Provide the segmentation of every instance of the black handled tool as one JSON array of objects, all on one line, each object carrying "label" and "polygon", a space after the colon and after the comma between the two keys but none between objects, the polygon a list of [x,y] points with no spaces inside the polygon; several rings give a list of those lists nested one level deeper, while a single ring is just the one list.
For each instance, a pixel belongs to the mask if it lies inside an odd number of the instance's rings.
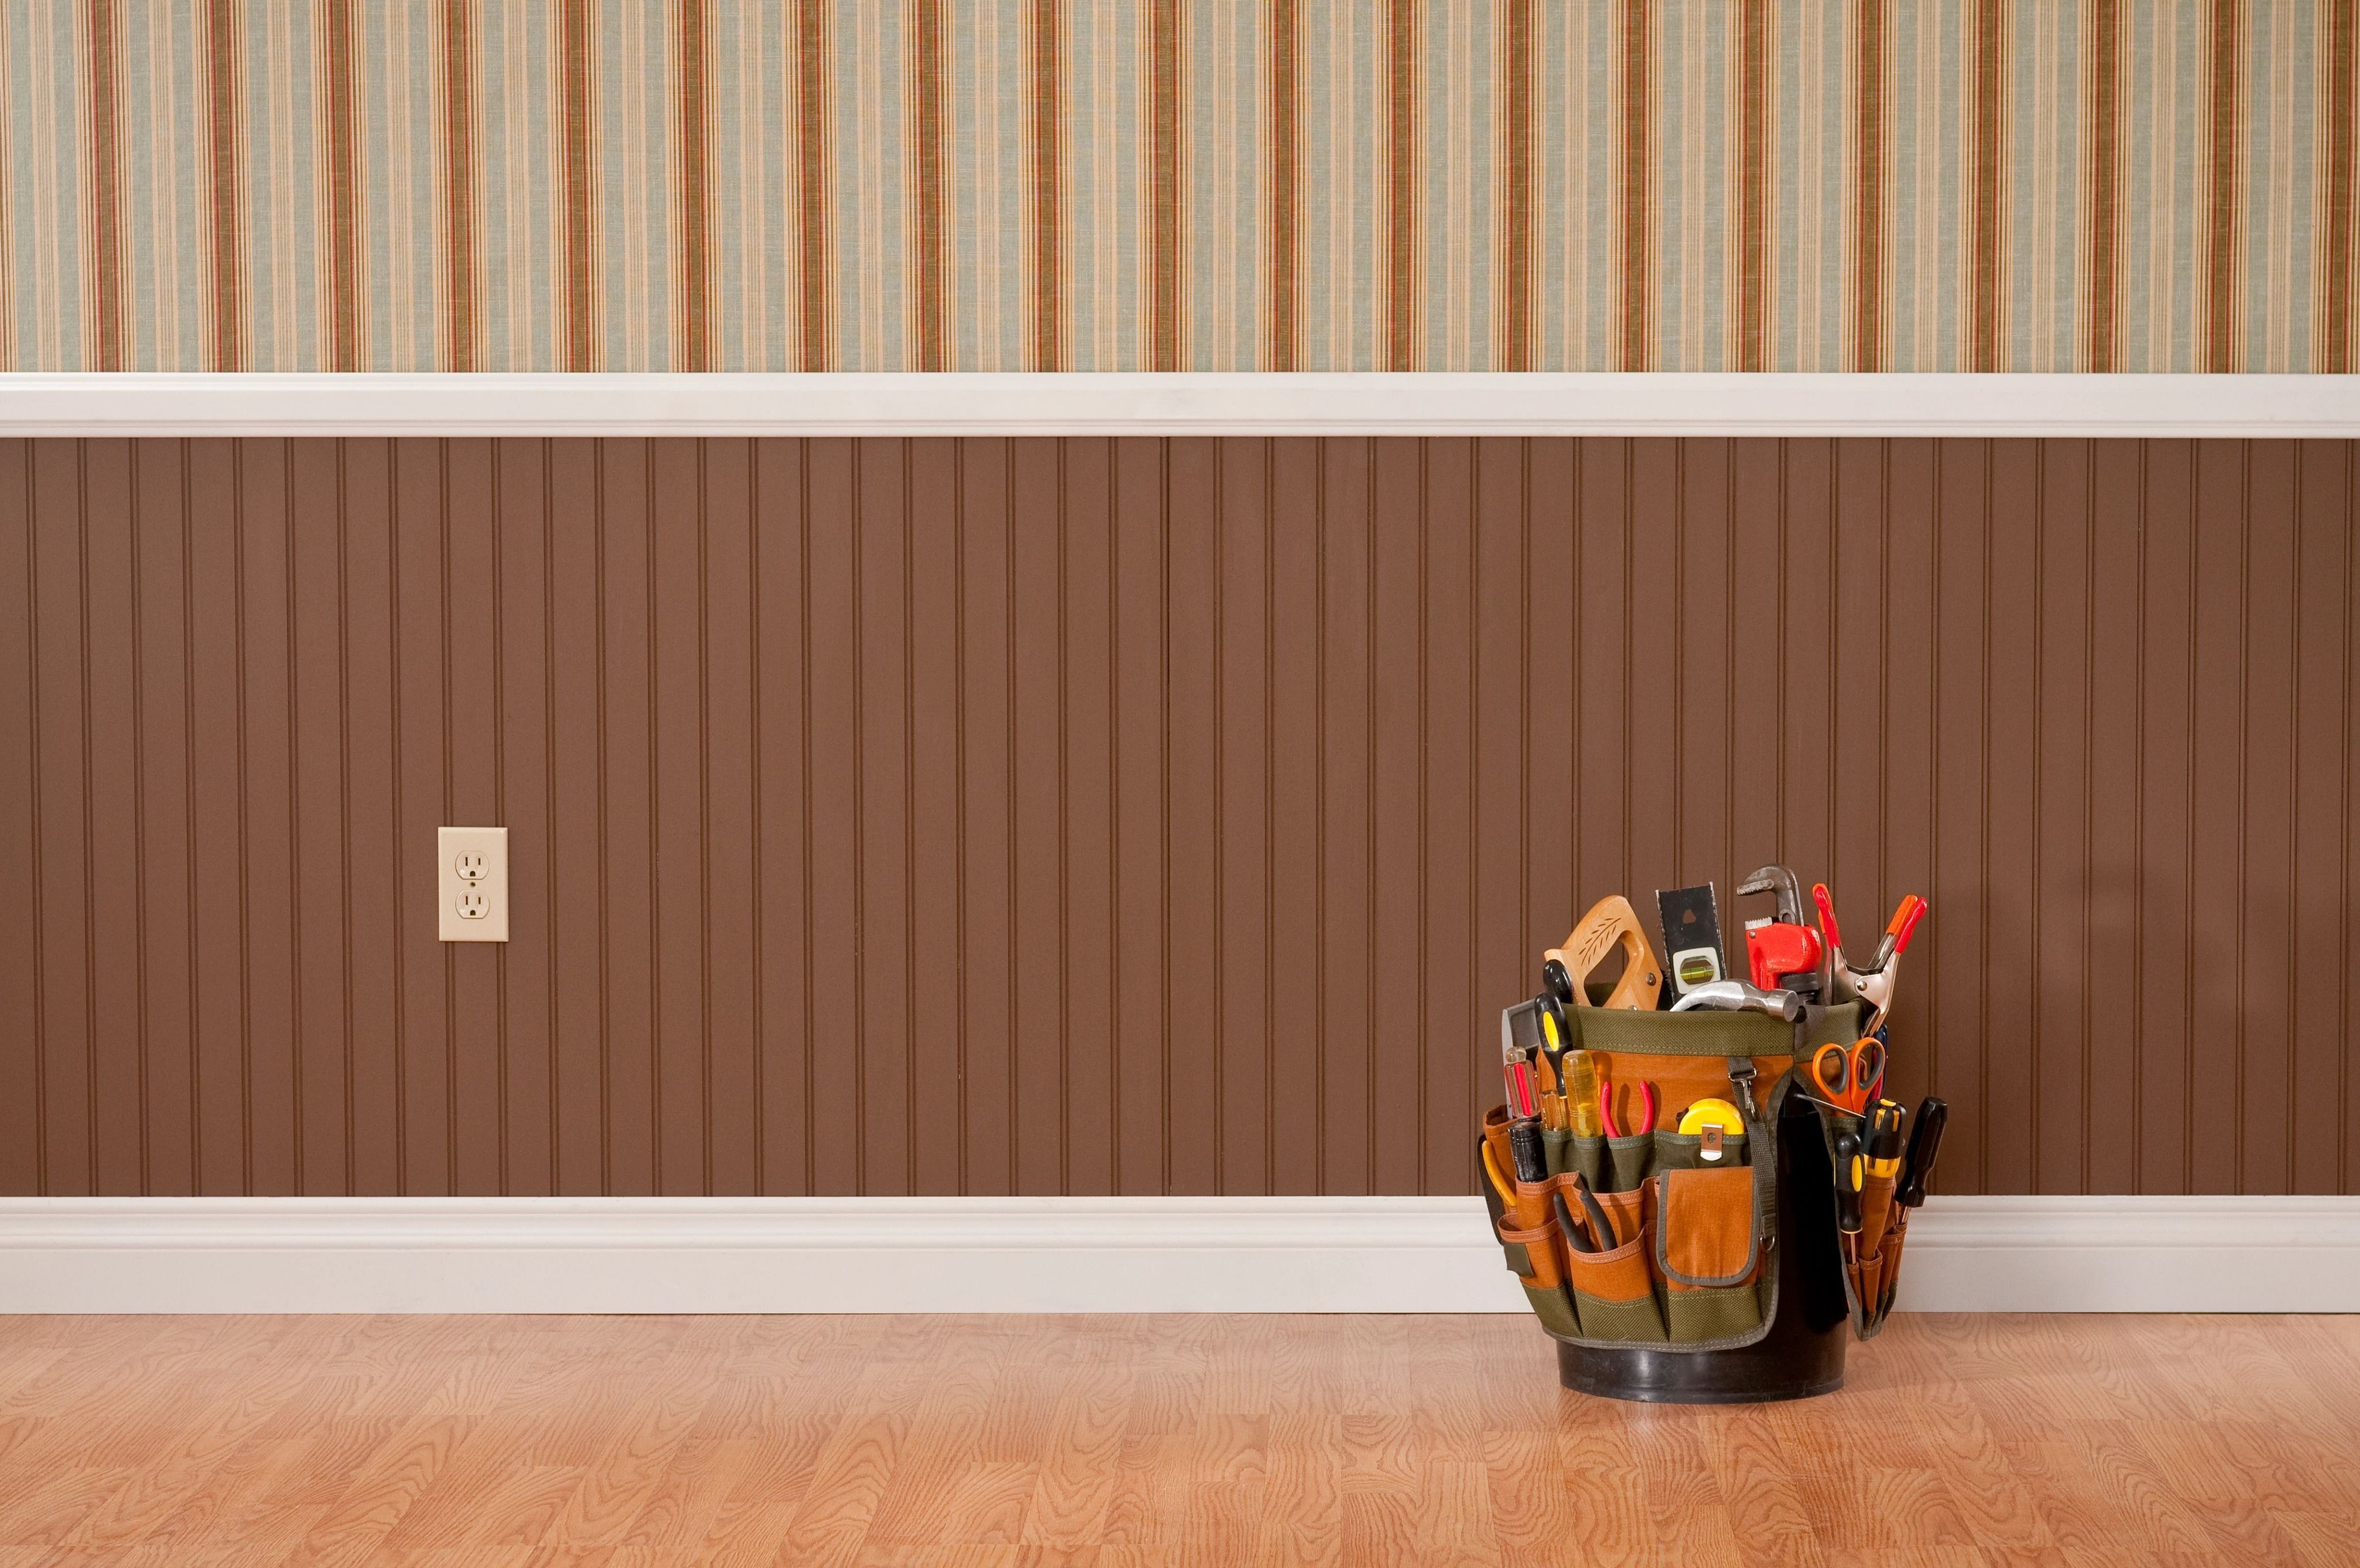
[{"label": "black handled tool", "polygon": [[1601,1250],[1612,1250],[1621,1245],[1619,1233],[1593,1193],[1584,1176],[1578,1172],[1574,1175],[1574,1184],[1577,1194],[1592,1226]]},{"label": "black handled tool", "polygon": [[1545,1142],[1538,1119],[1521,1119],[1511,1125],[1508,1140],[1511,1155],[1518,1181],[1529,1183],[1540,1183],[1547,1179]]},{"label": "black handled tool", "polygon": [[1859,1251],[1863,1225],[1863,1189],[1866,1176],[1862,1140],[1857,1133],[1848,1128],[1834,1135],[1835,1171],[1840,1241],[1847,1270],[1858,1290]]},{"label": "black handled tool", "polygon": [[1930,1095],[1921,1102],[1909,1135],[1907,1149],[1895,1195],[1896,1203],[1910,1208],[1921,1207],[1926,1198],[1926,1186],[1936,1160],[1947,1119],[1947,1103]]},{"label": "black handled tool", "polygon": [[[1541,1051],[1549,1067],[1554,1094],[1559,1102],[1558,1111],[1564,1110],[1568,1098],[1564,1074],[1564,1059],[1570,1044],[1561,1004],[1553,994],[1546,991],[1534,1000],[1541,1033]],[[1556,1125],[1562,1127],[1570,1125],[1560,1116]]]},{"label": "black handled tool", "polygon": [[1599,1245],[1584,1235],[1577,1225],[1566,1203],[1562,1189],[1551,1192],[1561,1230],[1570,1251],[1584,1254],[1599,1251]]},{"label": "black handled tool", "polygon": [[1560,958],[1549,958],[1543,964],[1544,991],[1562,1005],[1572,1005],[1577,1001],[1572,978],[1566,965]]},{"label": "black handled tool", "polygon": [[1865,1175],[1862,1141],[1856,1132],[1847,1128],[1837,1133],[1834,1139],[1839,1227],[1847,1236],[1856,1236],[1863,1227],[1862,1194]]}]

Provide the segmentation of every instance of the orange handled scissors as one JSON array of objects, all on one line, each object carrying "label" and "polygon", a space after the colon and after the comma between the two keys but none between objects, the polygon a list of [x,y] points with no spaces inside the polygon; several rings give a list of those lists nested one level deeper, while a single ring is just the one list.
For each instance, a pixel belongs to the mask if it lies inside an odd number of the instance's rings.
[{"label": "orange handled scissors", "polygon": [[1888,1058],[1885,1045],[1870,1037],[1849,1048],[1831,1042],[1820,1047],[1811,1059],[1810,1073],[1813,1083],[1821,1097],[1838,1106],[1860,1115],[1881,1091]]}]

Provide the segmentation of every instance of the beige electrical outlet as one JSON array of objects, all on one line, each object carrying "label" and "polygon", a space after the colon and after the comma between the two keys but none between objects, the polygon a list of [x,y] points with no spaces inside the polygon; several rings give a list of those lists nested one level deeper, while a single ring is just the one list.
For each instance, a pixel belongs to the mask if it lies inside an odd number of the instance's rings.
[{"label": "beige electrical outlet", "polygon": [[508,938],[508,884],[507,871],[507,830],[503,827],[442,827],[438,828],[440,940],[446,942],[506,942]]}]

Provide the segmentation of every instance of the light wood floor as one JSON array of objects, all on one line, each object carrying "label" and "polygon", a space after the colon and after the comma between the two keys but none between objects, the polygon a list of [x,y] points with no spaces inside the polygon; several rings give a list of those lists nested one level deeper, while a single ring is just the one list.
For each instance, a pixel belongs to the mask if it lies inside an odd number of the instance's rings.
[{"label": "light wood floor", "polygon": [[781,1564],[1725,1563],[2360,1563],[2360,1318],[1906,1318],[1852,1355],[1848,1388],[1802,1404],[1715,1410],[1629,1407],[1558,1392],[1546,1340],[1522,1318],[0,1318],[0,1568],[42,1563]]}]

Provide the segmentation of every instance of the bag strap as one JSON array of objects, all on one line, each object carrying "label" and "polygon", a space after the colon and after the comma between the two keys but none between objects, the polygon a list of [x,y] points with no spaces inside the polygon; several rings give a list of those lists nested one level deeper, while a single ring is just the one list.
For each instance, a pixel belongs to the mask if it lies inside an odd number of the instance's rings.
[{"label": "bag strap", "polygon": [[1729,1075],[1752,1152],[1754,1177],[1754,1202],[1758,1245],[1766,1251],[1775,1246],[1777,1225],[1777,1209],[1775,1190],[1777,1149],[1767,1135],[1770,1130],[1756,1111],[1753,1093],[1757,1073],[1751,1057],[1732,1056],[1727,1059]]}]

